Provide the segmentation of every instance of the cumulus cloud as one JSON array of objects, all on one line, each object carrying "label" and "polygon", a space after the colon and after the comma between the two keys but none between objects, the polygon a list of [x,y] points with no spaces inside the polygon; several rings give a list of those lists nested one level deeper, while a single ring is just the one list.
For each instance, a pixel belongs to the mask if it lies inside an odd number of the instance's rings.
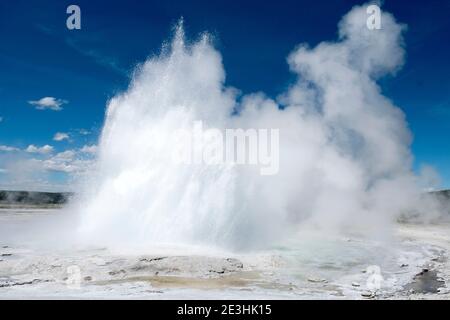
[{"label": "cumulus cloud", "polygon": [[62,132],[58,132],[54,135],[53,140],[55,141],[59,141],[68,140],[69,138],[69,134],[67,133]]},{"label": "cumulus cloud", "polygon": [[52,153],[54,149],[53,147],[49,145],[45,145],[41,147],[38,147],[34,145],[30,145],[24,150],[29,153],[47,154]]},{"label": "cumulus cloud", "polygon": [[71,186],[65,183],[56,183],[50,179],[50,172],[44,168],[42,161],[36,159],[32,159],[20,157],[16,157],[5,162],[2,166],[4,171],[0,176],[0,189],[5,189],[37,191],[53,191],[57,192],[62,191],[67,191],[71,189]]},{"label": "cumulus cloud", "polygon": [[[36,152],[26,155],[20,152],[12,154],[8,157],[3,158],[0,164],[0,189],[16,189],[45,191],[60,191],[77,189],[76,185],[81,177],[88,176],[91,168],[94,164],[93,158],[89,155],[81,153],[79,150],[67,150],[54,154],[50,153],[44,154]],[[52,177],[55,172],[64,174],[62,181],[55,182]],[[34,151],[41,148],[34,146],[29,149]],[[33,158],[35,154],[39,154],[39,158]],[[19,151],[16,147],[14,150]]]},{"label": "cumulus cloud", "polygon": [[97,146],[95,145],[85,145],[79,150],[83,153],[94,154],[97,152]]},{"label": "cumulus cloud", "polygon": [[67,150],[56,154],[48,159],[42,161],[42,165],[46,170],[63,172],[68,173],[84,173],[89,169],[93,162],[91,159],[86,159],[79,155],[78,151],[72,150]]},{"label": "cumulus cloud", "polygon": [[19,151],[19,149],[18,148],[4,145],[0,145],[0,151],[6,152]]},{"label": "cumulus cloud", "polygon": [[37,100],[28,101],[28,103],[34,106],[38,110],[49,110],[58,111],[63,110],[62,105],[66,104],[69,102],[67,100],[59,99],[52,97],[45,97],[38,100]]},{"label": "cumulus cloud", "polygon": [[[81,177],[88,176],[91,169],[94,164],[94,159],[95,145],[87,145],[78,149],[68,149],[57,153],[52,145],[38,145],[30,144],[27,148],[20,149],[16,147],[5,145],[0,145],[0,153],[8,153],[0,157],[0,188],[46,191],[58,191],[74,189],[76,184],[81,181]],[[63,180],[55,182],[53,177],[55,172],[62,173]]]},{"label": "cumulus cloud", "polygon": [[69,150],[62,152],[58,153],[54,156],[49,159],[43,161],[44,168],[49,170],[66,172],[68,173],[73,172],[77,169],[76,168],[72,163],[76,154],[74,150]]}]

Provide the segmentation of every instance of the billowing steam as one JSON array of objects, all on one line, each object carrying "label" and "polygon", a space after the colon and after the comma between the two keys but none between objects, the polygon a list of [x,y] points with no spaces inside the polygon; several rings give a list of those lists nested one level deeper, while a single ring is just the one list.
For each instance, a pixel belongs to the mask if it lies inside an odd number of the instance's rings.
[{"label": "billowing steam", "polygon": [[[366,25],[367,13],[363,6],[354,8],[339,22],[339,40],[332,42],[323,42],[313,48],[303,45],[298,46],[288,57],[289,68],[299,76],[297,82],[275,100],[260,92],[238,97],[237,90],[224,86],[225,74],[220,53],[212,45],[208,34],[193,44],[186,44],[182,24],[178,25],[172,43],[163,48],[161,55],[149,59],[136,71],[129,89],[110,100],[100,144],[97,171],[80,206],[82,217],[80,230],[84,238],[106,243],[118,241],[154,245],[166,243],[179,244],[201,244],[232,248],[264,247],[295,233],[304,225],[327,231],[357,230],[371,235],[382,231],[401,215],[430,210],[429,204],[421,198],[417,178],[411,171],[410,135],[403,112],[383,96],[376,80],[383,76],[395,73],[405,61],[402,34],[405,28],[388,13],[382,13],[382,29],[370,31]],[[255,167],[228,163],[210,165],[174,163],[171,159],[174,149],[182,148],[186,140],[173,138],[173,133],[180,130],[191,131],[194,121],[201,121],[205,128],[279,129],[279,169],[277,174],[264,176]]]}]

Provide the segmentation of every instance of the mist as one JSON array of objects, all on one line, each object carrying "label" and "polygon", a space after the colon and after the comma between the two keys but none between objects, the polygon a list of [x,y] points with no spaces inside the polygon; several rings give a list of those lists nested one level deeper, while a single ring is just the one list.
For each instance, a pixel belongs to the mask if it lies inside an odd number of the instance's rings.
[{"label": "mist", "polygon": [[[163,46],[160,54],[149,58],[136,69],[128,89],[112,98],[108,104],[94,172],[84,186],[78,201],[72,207],[80,216],[78,235],[84,242],[111,245],[117,244],[158,246],[162,244],[203,245],[240,250],[267,248],[308,228],[325,233],[356,233],[370,237],[384,237],[398,218],[412,215],[431,219],[441,210],[432,199],[423,197],[423,178],[415,175],[412,169],[413,158],[410,148],[412,138],[404,113],[384,96],[378,82],[381,78],[395,76],[405,62],[405,51],[403,35],[407,28],[388,13],[382,12],[380,31],[366,28],[366,6],[356,6],[342,18],[338,25],[338,39],[323,42],[314,47],[301,43],[287,56],[287,64],[298,80],[277,97],[270,97],[263,92],[240,94],[238,89],[226,85],[226,74],[220,53],[214,47],[212,37],[205,32],[197,41],[188,42],[184,34],[182,20],[176,27],[172,40]],[[183,148],[183,139],[174,139],[173,133],[180,129],[190,133],[194,121],[201,121],[204,127],[224,130],[232,128],[279,129],[279,169],[277,174],[263,176],[257,167],[227,163],[210,165],[174,163],[171,159],[174,149]]]}]

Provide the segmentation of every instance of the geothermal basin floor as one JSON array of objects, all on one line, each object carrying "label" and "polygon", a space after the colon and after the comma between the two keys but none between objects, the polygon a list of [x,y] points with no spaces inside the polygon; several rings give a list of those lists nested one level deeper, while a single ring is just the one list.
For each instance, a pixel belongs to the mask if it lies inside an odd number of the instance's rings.
[{"label": "geothermal basin floor", "polygon": [[376,241],[358,237],[323,235],[304,231],[295,239],[269,249],[243,253],[228,253],[224,251],[169,247],[163,247],[132,251],[121,248],[111,248],[87,246],[63,242],[61,232],[44,236],[35,230],[47,225],[42,221],[48,221],[61,214],[59,209],[38,209],[2,208],[0,212],[0,299],[170,299],[450,299],[450,264],[448,258],[450,250],[450,224],[396,224],[390,240]]}]

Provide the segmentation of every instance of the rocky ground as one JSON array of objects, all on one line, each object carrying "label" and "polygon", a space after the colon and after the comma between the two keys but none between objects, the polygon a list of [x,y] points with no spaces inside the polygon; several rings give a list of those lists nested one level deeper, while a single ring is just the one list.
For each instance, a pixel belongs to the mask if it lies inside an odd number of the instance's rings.
[{"label": "rocky ground", "polygon": [[37,246],[28,240],[13,241],[14,237],[5,237],[2,231],[29,223],[30,219],[55,215],[57,211],[4,210],[0,212],[0,299],[19,298],[78,298],[201,299],[361,299],[449,299],[450,264],[448,258],[450,250],[450,224],[425,225],[413,224],[398,224],[396,232],[396,244],[389,248],[384,244],[373,243],[365,240],[345,238],[327,241],[303,240],[299,248],[275,248],[270,251],[241,254],[191,252],[185,248],[180,250],[152,250],[153,254],[125,253],[102,248]]}]

